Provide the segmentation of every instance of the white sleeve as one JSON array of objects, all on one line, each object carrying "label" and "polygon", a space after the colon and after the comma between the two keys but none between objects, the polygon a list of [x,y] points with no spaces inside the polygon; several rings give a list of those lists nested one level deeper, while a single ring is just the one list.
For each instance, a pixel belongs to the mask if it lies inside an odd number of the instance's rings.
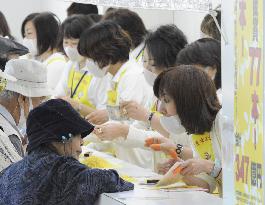
[{"label": "white sleeve", "polygon": [[136,127],[131,125],[129,128],[129,132],[127,136],[126,140],[120,141],[125,145],[131,147],[135,147],[146,149],[145,145],[144,147],[145,141],[148,137],[161,137],[161,135],[157,132],[155,131],[145,130],[137,128]]},{"label": "white sleeve", "polygon": [[107,92],[110,88],[111,83],[111,79],[107,76],[103,77],[105,78],[100,79],[100,81],[96,94],[96,108],[99,110],[106,109],[107,101]]},{"label": "white sleeve", "polygon": [[54,91],[57,85],[59,80],[60,80],[60,76],[62,76],[63,72],[64,69],[66,64],[65,61],[55,61],[47,65],[47,82],[49,87]]},{"label": "white sleeve", "polygon": [[146,93],[147,90],[145,86],[146,86],[143,75],[139,74],[128,73],[127,75],[123,77],[121,81],[118,90],[119,88],[119,99],[129,101],[129,100],[133,100],[137,102],[147,108],[148,102],[150,102],[150,98],[146,96],[151,96],[151,94],[150,93]]},{"label": "white sleeve", "polygon": [[158,132],[150,130],[147,130],[146,124],[140,121],[135,121],[133,124],[129,125],[129,131],[127,136],[125,140],[123,139],[117,141],[117,143],[121,143],[126,146],[136,148],[142,148],[146,149],[145,145],[144,147],[145,141],[148,137],[161,137],[161,136]]},{"label": "white sleeve", "polygon": [[72,65],[72,63],[68,62],[65,66],[64,70],[59,82],[58,83],[55,89],[55,97],[60,97],[65,96],[67,95],[68,81],[69,75]]},{"label": "white sleeve", "polygon": [[175,135],[170,134],[169,138],[172,139],[175,144],[180,144],[187,147],[191,147],[190,137],[187,133],[184,133]]}]

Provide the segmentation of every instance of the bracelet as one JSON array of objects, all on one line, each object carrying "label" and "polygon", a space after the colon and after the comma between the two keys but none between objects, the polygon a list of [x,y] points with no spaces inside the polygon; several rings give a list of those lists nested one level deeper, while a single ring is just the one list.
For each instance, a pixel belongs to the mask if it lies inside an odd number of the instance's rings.
[{"label": "bracelet", "polygon": [[184,148],[183,145],[179,144],[177,144],[176,147],[176,152],[178,156],[179,158]]}]

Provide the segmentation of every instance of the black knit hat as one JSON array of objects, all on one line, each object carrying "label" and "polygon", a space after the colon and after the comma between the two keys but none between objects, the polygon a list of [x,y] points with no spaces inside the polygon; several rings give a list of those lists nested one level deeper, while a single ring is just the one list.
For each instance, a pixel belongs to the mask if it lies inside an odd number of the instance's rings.
[{"label": "black knit hat", "polygon": [[83,138],[92,132],[94,128],[91,124],[81,117],[77,111],[67,102],[61,99],[52,99],[40,105],[31,111],[28,116],[27,121],[27,130],[26,130],[29,142],[27,147],[27,151],[30,152],[38,147],[43,144],[54,142],[63,142],[70,139],[72,137],[80,134],[82,138]]}]

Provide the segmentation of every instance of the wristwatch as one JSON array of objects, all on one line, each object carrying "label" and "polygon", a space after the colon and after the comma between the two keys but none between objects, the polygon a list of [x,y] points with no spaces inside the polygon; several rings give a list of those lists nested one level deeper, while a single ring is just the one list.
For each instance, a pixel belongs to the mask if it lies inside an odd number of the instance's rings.
[{"label": "wristwatch", "polygon": [[212,170],[211,171],[209,175],[215,178],[218,177],[222,169],[222,165],[220,160],[216,159],[215,160],[214,165]]},{"label": "wristwatch", "polygon": [[178,156],[179,158],[184,148],[183,145],[179,144],[177,144],[176,147],[176,152]]},{"label": "wristwatch", "polygon": [[152,111],[149,115],[148,120],[148,127],[151,128],[151,122],[153,117],[155,113],[153,112]]}]

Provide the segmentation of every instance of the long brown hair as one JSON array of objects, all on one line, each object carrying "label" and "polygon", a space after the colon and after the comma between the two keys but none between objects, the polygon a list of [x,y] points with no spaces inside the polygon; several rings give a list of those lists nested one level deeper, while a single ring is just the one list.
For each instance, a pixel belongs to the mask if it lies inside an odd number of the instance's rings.
[{"label": "long brown hair", "polygon": [[173,99],[176,107],[176,111],[181,121],[181,123],[185,128],[188,134],[202,134],[205,132],[210,132],[217,114],[221,108],[221,106],[217,98],[215,86],[213,82],[209,77],[205,71],[198,69],[191,65],[180,65],[162,73],[158,77],[155,82],[154,87],[154,92],[156,96],[160,98],[166,95]]}]

